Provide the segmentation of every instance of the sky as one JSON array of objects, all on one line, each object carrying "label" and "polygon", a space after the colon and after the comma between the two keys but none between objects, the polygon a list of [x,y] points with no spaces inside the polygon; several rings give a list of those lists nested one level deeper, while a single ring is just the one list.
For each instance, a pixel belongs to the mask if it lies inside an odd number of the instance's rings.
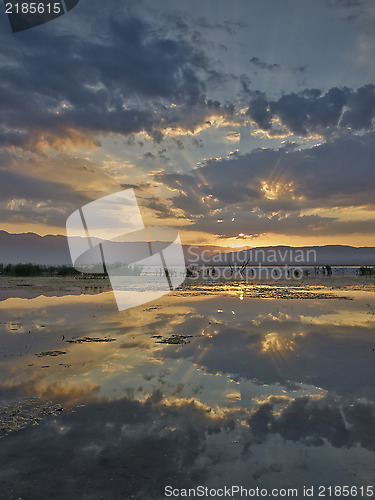
[{"label": "sky", "polygon": [[374,164],[375,152],[375,29],[375,3],[371,0],[206,0],[172,1],[83,0],[67,14],[44,25],[13,34],[4,11],[0,13],[0,228],[12,233],[65,234],[66,218],[77,209],[95,199],[133,187],[146,224],[179,228],[183,244],[207,244],[224,246],[301,245],[343,244],[357,246],[375,246]]}]

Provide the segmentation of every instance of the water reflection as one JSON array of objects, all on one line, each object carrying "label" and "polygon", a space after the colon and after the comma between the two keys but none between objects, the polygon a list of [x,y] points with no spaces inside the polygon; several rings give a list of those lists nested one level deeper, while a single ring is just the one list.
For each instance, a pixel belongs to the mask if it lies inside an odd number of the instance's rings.
[{"label": "water reflection", "polygon": [[[0,394],[3,403],[34,397],[62,404],[64,412],[41,421],[39,427],[27,427],[2,439],[1,461],[12,451],[12,465],[2,476],[7,498],[21,498],[30,486],[30,475],[37,470],[37,481],[49,479],[45,496],[76,497],[77,487],[82,493],[81,498],[161,498],[165,484],[174,484],[180,487],[202,483],[215,486],[234,483],[272,487],[312,484],[370,484],[375,452],[374,363],[375,304],[373,291],[307,288],[283,298],[266,288],[233,290],[216,285],[215,293],[197,295],[187,287],[149,305],[118,313],[111,292],[92,295],[8,299],[0,303],[0,333],[1,337]],[[69,478],[69,484],[61,480],[60,473]],[[52,472],[52,462],[60,472]],[[106,497],[106,481],[111,493]],[[28,472],[20,481],[21,470]]]}]

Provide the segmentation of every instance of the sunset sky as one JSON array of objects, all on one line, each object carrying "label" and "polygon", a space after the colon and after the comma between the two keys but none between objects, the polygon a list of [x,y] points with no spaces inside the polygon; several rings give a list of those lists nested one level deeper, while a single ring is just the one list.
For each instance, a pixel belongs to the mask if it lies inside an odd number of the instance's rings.
[{"label": "sunset sky", "polygon": [[0,55],[0,228],[12,233],[65,234],[65,219],[80,206],[101,197],[133,186],[146,223],[179,228],[183,243],[231,246],[347,244],[357,246],[375,246],[375,127],[375,2],[371,0],[215,0],[166,1],[80,0],[78,6],[62,17],[44,25],[13,35],[3,8],[0,17],[1,50]]}]

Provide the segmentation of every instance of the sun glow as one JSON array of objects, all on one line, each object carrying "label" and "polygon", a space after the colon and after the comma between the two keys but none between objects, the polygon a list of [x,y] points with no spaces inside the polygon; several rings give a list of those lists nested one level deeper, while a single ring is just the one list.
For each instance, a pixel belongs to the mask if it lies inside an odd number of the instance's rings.
[{"label": "sun glow", "polygon": [[290,336],[284,337],[280,333],[274,332],[269,332],[264,338],[262,342],[262,352],[266,353],[268,352],[295,351],[295,346],[296,342],[295,341],[297,337],[303,336],[302,332],[298,334],[294,333]]}]

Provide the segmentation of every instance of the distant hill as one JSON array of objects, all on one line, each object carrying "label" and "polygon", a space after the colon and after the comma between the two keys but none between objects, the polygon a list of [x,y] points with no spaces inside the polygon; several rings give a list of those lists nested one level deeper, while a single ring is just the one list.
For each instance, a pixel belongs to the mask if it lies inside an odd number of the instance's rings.
[{"label": "distant hill", "polygon": [[[44,265],[72,265],[67,239],[66,235],[52,235],[42,236],[32,233],[13,234],[0,230],[0,263],[6,264],[29,263]],[[210,246],[201,246],[199,247],[188,247],[193,249],[194,255],[193,260],[196,260],[195,253],[201,254],[204,250],[211,254],[221,252],[230,251],[231,249],[226,247]],[[188,256],[187,246],[183,249]],[[136,247],[142,243],[132,243]],[[165,247],[165,244],[159,243],[160,247]]]},{"label": "distant hill", "polygon": [[259,247],[237,251],[224,252],[219,255],[213,255],[211,259],[216,265],[225,264],[240,264],[249,261],[248,266],[260,264],[272,266],[287,265],[303,266],[304,265],[329,265],[334,266],[341,265],[345,266],[358,265],[366,265],[375,266],[375,247],[357,247],[338,245],[328,245],[324,246],[294,247],[283,246],[267,247]]},{"label": "distant hill", "polygon": [[34,233],[12,234],[0,230],[0,262],[5,264],[28,263],[51,265],[71,265],[71,261],[66,237],[62,235],[56,236],[52,235],[44,236],[40,236]]},{"label": "distant hill", "polygon": [[[232,248],[213,246],[193,246],[183,245],[184,251],[187,264],[204,264],[223,265],[227,263],[239,264],[250,259],[249,264],[276,265],[286,264],[297,265],[309,264],[314,265],[375,265],[375,247],[356,247],[337,245],[301,247],[289,247],[285,246],[245,248],[233,252]],[[55,235],[40,236],[34,233],[12,234],[5,231],[0,231],[0,262],[5,264],[28,263],[47,265],[72,265],[66,236],[62,235],[54,236]],[[141,243],[134,243],[135,247]]]}]

